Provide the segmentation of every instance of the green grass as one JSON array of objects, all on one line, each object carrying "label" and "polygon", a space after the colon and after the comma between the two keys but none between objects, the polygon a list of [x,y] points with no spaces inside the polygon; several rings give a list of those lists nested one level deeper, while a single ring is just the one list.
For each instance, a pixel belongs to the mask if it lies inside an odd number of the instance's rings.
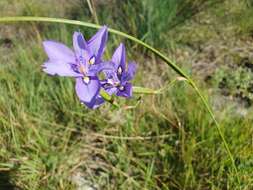
[{"label": "green grass", "polygon": [[[71,37],[74,30],[79,28],[62,25],[44,24],[18,24],[14,26],[4,25],[0,30],[0,185],[0,189],[7,189],[13,187],[20,189],[77,189],[73,177],[81,173],[90,183],[98,185],[100,189],[190,189],[194,190],[215,189],[241,189],[246,190],[253,189],[252,108],[248,108],[248,113],[243,116],[231,111],[238,109],[227,104],[222,108],[213,108],[221,126],[235,159],[241,184],[239,188],[232,166],[219,135],[212,120],[198,97],[192,89],[182,81],[169,88],[164,94],[155,96],[141,96],[141,103],[133,110],[113,109],[107,104],[95,111],[88,110],[79,103],[74,91],[74,80],[66,78],[49,77],[41,71],[41,65],[46,58],[41,45],[41,40],[52,39],[64,42],[71,46]],[[94,3],[100,24],[106,23],[113,27],[130,33],[163,50],[177,60],[181,60],[174,49],[184,49],[188,44],[198,45],[217,35],[214,31],[208,31],[203,24],[196,28],[197,21],[185,19],[183,21],[176,17],[178,6],[175,1],[156,1],[146,0],[141,2],[137,1],[115,1],[111,4]],[[15,12],[9,11],[14,9],[7,1],[1,3],[9,7],[2,10],[0,15],[30,15],[64,17],[90,21],[94,20],[85,1],[74,1],[70,3],[65,2],[63,6],[53,6],[54,2],[42,3],[35,1],[15,1]],[[134,84],[155,88],[161,87],[176,77],[169,67],[162,63],[153,56],[134,44],[127,42],[128,59],[137,60],[139,68]],[[230,76],[227,66],[222,74],[215,74],[213,86],[209,86],[201,81],[197,81],[212,106],[216,100],[209,89],[217,88],[216,83],[225,77],[233,80],[229,83],[232,94],[236,89],[234,83],[243,87],[250,77],[248,69],[244,78],[237,76],[244,72],[239,71]],[[244,26],[243,22],[232,22],[236,39],[238,34],[248,37],[251,25]],[[211,17],[214,10],[221,13],[226,8],[227,2],[214,8],[208,6],[199,14],[206,14]],[[110,56],[112,51],[122,39],[111,35],[107,52]],[[193,72],[188,60],[183,59],[178,63],[189,73]],[[119,100],[120,105],[135,105],[139,96],[129,101]],[[219,23],[224,23],[224,16],[216,14],[219,20],[214,26],[219,28]],[[80,28],[89,37],[95,30]],[[174,28],[168,28],[167,24],[174,25],[174,23],[181,23]],[[202,1],[181,1],[188,5],[193,2],[197,3]],[[167,20],[165,15],[167,10],[171,10],[170,16]],[[199,80],[198,76],[192,75],[194,79]],[[191,14],[188,7],[186,13]],[[199,35],[194,37],[196,30]],[[156,9],[160,10],[158,15]]]}]

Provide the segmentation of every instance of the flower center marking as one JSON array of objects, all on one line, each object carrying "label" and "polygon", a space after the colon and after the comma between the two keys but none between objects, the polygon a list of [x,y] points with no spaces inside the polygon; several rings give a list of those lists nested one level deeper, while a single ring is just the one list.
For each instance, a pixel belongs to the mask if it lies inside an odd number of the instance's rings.
[{"label": "flower center marking", "polygon": [[83,79],[84,83],[88,84],[90,80],[91,79],[87,76],[84,76]]},{"label": "flower center marking", "polygon": [[122,92],[124,90],[124,86],[120,86],[119,88]]},{"label": "flower center marking", "polygon": [[120,65],[118,68],[118,71],[117,71],[120,76],[122,73],[122,67]]},{"label": "flower center marking", "polygon": [[95,56],[92,56],[89,61],[89,64],[92,65],[95,63]]}]

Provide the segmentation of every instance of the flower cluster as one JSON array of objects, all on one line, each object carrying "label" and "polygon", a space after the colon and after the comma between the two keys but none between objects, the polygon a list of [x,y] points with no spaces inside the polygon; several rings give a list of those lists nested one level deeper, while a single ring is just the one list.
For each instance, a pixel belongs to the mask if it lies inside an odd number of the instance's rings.
[{"label": "flower cluster", "polygon": [[[106,26],[103,26],[90,40],[86,41],[81,32],[75,32],[73,36],[73,50],[64,45],[64,44],[53,41],[44,41],[43,44],[45,51],[48,56],[48,61],[43,64],[43,71],[51,75],[74,77],[76,81],[75,87],[76,93],[82,103],[86,105],[89,108],[94,109],[102,105],[105,101],[99,92],[102,88],[110,95],[116,94],[114,95],[130,98],[132,95],[132,85],[129,81],[133,79],[136,69],[136,65],[133,63],[129,63],[126,69],[126,53],[124,45],[120,44],[109,61],[102,60],[105,49],[108,35],[108,30]],[[99,73],[103,73],[104,77],[102,80]]]}]

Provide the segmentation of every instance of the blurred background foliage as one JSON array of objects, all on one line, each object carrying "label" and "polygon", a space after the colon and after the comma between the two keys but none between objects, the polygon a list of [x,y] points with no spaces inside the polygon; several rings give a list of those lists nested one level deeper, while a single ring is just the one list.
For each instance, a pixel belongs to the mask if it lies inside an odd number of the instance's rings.
[{"label": "blurred background foliage", "polygon": [[[41,16],[65,18],[104,24],[137,37],[160,50],[182,67],[198,84],[208,99],[221,125],[233,153],[241,182],[240,187],[236,182],[235,174],[212,121],[193,90],[182,81],[169,88],[164,94],[157,96],[135,96],[131,101],[118,100],[121,105],[135,105],[140,98],[141,103],[133,110],[113,110],[108,104],[95,111],[90,111],[80,105],[74,92],[73,81],[67,78],[49,77],[41,72],[41,65],[46,58],[41,44],[44,39],[52,39],[66,43],[71,47],[73,31],[80,30],[89,38],[95,31],[91,29],[60,24],[30,23],[4,24],[0,26],[0,189],[113,189],[190,189],[194,190],[217,189],[239,189],[248,190],[253,188],[253,144],[252,115],[253,89],[253,5],[252,0],[84,0],[39,0],[0,0],[0,16]],[[123,41],[127,46],[128,60],[135,60],[138,64],[138,72],[133,84],[158,89],[177,77],[170,68],[140,46],[114,35],[109,35],[108,51],[104,57],[108,59],[119,42]]]}]

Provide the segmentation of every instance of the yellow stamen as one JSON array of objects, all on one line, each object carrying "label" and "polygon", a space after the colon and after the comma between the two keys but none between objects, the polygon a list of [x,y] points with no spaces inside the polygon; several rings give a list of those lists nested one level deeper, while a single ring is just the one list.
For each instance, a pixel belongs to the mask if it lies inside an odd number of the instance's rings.
[{"label": "yellow stamen", "polygon": [[85,72],[85,68],[82,64],[80,67],[80,72],[84,74]]}]

